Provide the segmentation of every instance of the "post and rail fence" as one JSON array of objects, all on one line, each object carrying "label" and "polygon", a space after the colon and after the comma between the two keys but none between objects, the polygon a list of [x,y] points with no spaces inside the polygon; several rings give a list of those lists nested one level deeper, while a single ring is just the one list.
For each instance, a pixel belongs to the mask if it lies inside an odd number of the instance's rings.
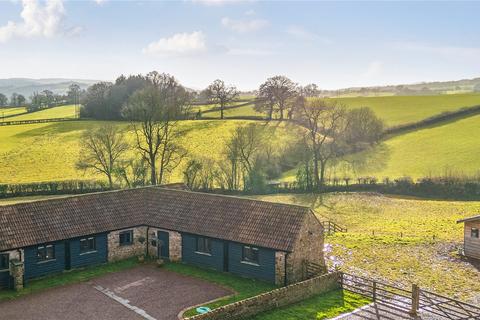
[{"label": "post and rail fence", "polygon": [[336,232],[347,232],[347,228],[345,227],[343,227],[332,221],[328,220],[326,221],[322,221],[322,224],[324,228],[324,233],[330,235],[334,234]]},{"label": "post and rail fence", "polygon": [[411,316],[416,316],[420,313],[425,313],[440,317],[437,319],[460,320],[469,320],[480,319],[480,307],[448,297],[422,289],[414,283],[410,289],[405,289],[398,286],[387,284],[377,280],[345,273],[342,272],[340,276],[340,284],[343,289],[369,298],[375,302],[397,310],[408,312]]}]

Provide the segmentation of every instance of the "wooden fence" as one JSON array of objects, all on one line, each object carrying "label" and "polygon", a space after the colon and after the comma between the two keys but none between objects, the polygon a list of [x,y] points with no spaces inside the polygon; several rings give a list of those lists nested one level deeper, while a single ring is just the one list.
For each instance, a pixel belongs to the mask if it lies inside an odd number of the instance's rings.
[{"label": "wooden fence", "polygon": [[439,319],[458,320],[467,320],[480,319],[480,307],[422,289],[414,284],[411,289],[407,289],[397,286],[388,284],[372,279],[349,274],[345,273],[341,273],[340,281],[343,289],[356,293],[369,298],[376,302],[396,310],[407,312],[412,315],[416,315],[423,313],[434,315]]},{"label": "wooden fence", "polygon": [[332,221],[328,220],[329,221],[323,221],[322,224],[324,228],[324,232],[329,235],[330,235],[336,232],[347,232],[347,228],[339,225]]}]

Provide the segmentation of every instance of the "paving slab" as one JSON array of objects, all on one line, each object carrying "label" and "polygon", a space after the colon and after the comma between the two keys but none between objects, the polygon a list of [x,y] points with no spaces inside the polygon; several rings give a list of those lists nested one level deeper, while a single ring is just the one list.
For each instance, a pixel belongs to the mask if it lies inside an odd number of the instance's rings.
[{"label": "paving slab", "polygon": [[233,294],[230,290],[206,281],[168,271],[154,266],[147,265],[115,273],[108,274],[87,282],[75,284],[54,288],[8,301],[0,302],[0,320],[90,320],[95,319],[110,320],[170,320],[177,319],[178,314],[186,308]]}]

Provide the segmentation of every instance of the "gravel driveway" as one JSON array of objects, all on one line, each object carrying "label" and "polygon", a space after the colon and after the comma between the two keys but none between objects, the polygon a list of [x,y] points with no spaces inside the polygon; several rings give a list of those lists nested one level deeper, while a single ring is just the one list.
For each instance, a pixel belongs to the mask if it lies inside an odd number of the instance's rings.
[{"label": "gravel driveway", "polygon": [[177,319],[177,316],[183,309],[232,294],[230,290],[202,280],[182,275],[152,266],[142,266],[132,269],[106,275],[87,282],[50,289],[39,293],[29,295],[13,300],[0,303],[0,319],[11,320],[15,319],[36,320],[87,320],[98,319],[107,320],[111,319],[120,320],[168,320]]}]

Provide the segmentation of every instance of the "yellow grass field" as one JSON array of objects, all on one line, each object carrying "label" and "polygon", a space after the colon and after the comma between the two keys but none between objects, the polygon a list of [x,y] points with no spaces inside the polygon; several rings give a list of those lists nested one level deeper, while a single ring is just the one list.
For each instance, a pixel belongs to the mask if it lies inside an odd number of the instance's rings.
[{"label": "yellow grass field", "polygon": [[254,196],[258,199],[309,206],[315,210],[321,220],[331,220],[348,228],[347,233],[338,233],[326,238],[326,250],[327,262],[332,268],[334,264],[348,272],[380,278],[393,283],[399,283],[408,286],[413,282],[437,292],[478,303],[480,302],[479,290],[472,290],[480,281],[479,265],[475,265],[460,258],[457,253],[457,248],[461,245],[463,237],[463,226],[455,221],[464,217],[480,214],[480,202],[438,201],[395,198],[374,194],[350,193],[339,193],[323,195],[296,195],[290,194],[262,196]]},{"label": "yellow grass field", "polygon": [[[106,123],[97,121],[73,121],[67,122],[6,126],[0,128],[0,183],[18,183],[77,179],[105,179],[101,176],[76,170],[75,164],[79,156],[79,140],[84,130],[91,130]],[[257,122],[234,120],[222,121],[213,120],[209,121],[180,121],[179,129],[184,132],[180,143],[188,152],[190,157],[208,157],[214,159],[218,159],[223,151],[223,145],[235,128],[249,123],[264,124],[263,122]],[[267,126],[273,135],[272,140],[280,145],[289,143],[289,135],[284,124],[275,123]],[[177,171],[170,177],[170,181],[182,181],[182,170],[180,166]],[[117,123],[126,129],[128,128],[128,122]],[[130,141],[133,142],[133,136],[129,135]]]}]

